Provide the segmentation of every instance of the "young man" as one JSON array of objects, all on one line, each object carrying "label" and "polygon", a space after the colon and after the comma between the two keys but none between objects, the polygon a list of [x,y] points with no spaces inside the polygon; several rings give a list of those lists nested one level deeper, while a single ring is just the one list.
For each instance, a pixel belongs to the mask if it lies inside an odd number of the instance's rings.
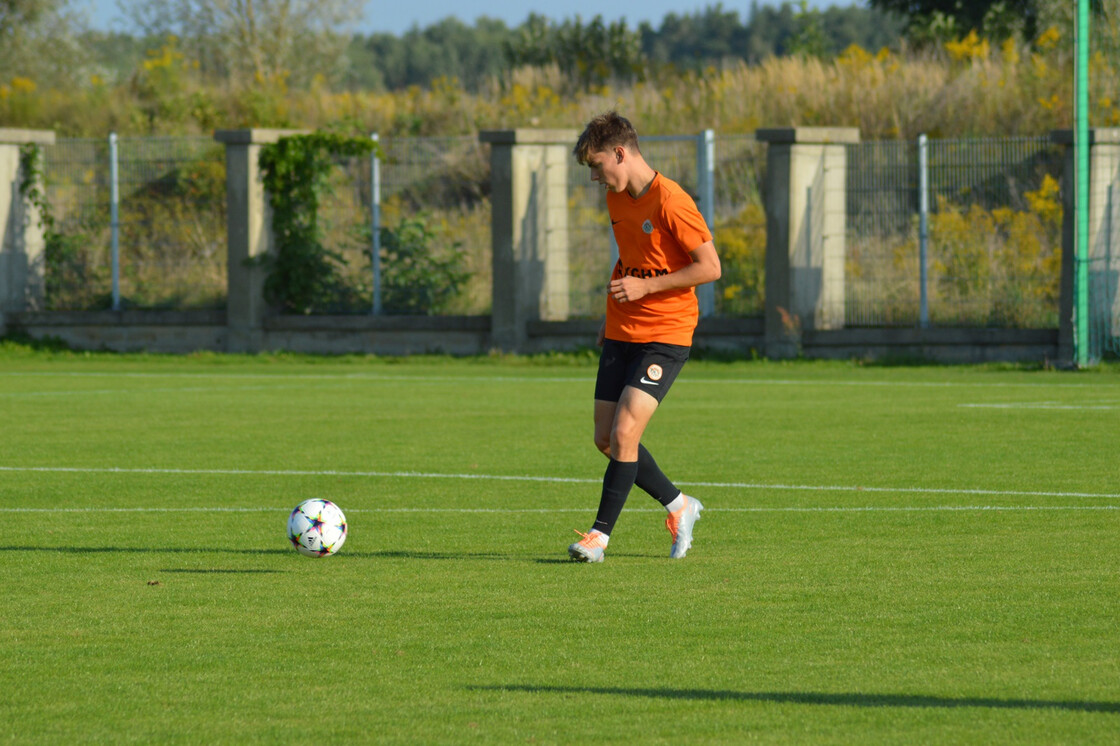
[{"label": "young man", "polygon": [[596,518],[592,529],[568,549],[572,560],[601,563],[611,534],[630,490],[636,484],[656,499],[669,511],[666,523],[673,539],[670,557],[683,558],[691,545],[693,526],[704,506],[675,487],[640,442],[646,427],[688,357],[699,311],[694,287],[720,278],[720,263],[711,234],[693,199],[677,184],[649,166],[640,152],[636,130],[628,120],[613,112],[594,117],[579,138],[574,153],[578,161],[590,168],[592,180],[605,186],[608,211],[620,255],[609,285],[605,321],[597,340],[602,349],[595,391],[594,416],[596,445],[609,459]]}]

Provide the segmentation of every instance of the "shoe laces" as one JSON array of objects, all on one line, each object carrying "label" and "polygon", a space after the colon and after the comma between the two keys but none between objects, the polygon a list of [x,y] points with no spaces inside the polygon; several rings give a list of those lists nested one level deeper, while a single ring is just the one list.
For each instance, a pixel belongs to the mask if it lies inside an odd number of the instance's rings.
[{"label": "shoe laces", "polygon": [[577,543],[586,548],[601,548],[605,546],[601,538],[602,534],[600,533],[585,533],[575,529],[572,529],[583,538]]}]

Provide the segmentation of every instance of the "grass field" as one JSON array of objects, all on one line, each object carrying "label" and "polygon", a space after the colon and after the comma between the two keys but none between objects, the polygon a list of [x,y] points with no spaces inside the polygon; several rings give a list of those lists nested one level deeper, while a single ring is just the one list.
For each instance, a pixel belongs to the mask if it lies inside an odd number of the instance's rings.
[{"label": "grass field", "polygon": [[[601,566],[570,563],[565,546],[592,523],[604,461],[591,444],[591,358],[415,360],[124,356],[34,352],[10,346],[0,351],[0,497],[6,529],[0,560],[0,741],[11,743],[916,743],[1117,743],[1120,729],[1120,371],[1065,373],[992,368],[868,367],[836,363],[690,362],[644,441],[670,476],[707,505],[688,558],[672,562],[661,507],[635,489]],[[340,555],[316,561],[287,546],[283,528],[291,506],[312,496],[331,498],[346,511],[352,531]]]}]

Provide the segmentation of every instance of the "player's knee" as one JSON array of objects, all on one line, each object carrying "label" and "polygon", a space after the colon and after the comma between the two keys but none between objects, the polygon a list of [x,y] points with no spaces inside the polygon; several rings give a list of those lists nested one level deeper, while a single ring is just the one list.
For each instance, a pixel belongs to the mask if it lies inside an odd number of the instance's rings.
[{"label": "player's knee", "polygon": [[611,438],[609,432],[605,433],[596,432],[595,434],[594,441],[597,449],[609,457],[611,453]]},{"label": "player's knee", "polygon": [[616,423],[610,434],[610,439],[612,447],[616,445],[627,446],[633,445],[635,448],[640,438],[643,429],[633,422],[627,421],[621,421]]},{"label": "player's knee", "polygon": [[611,456],[617,459],[630,460],[627,456],[636,452],[638,447],[639,439],[636,434],[623,430],[616,429],[612,434],[609,451]]}]

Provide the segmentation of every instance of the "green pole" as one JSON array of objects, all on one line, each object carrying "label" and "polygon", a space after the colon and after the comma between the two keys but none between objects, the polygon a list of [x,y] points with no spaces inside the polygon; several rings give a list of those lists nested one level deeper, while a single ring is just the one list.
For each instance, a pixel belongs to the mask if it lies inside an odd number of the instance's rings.
[{"label": "green pole", "polygon": [[1086,367],[1089,362],[1089,300],[1088,296],[1089,278],[1088,266],[1089,204],[1090,183],[1089,174],[1089,48],[1090,0],[1078,0],[1075,32],[1074,135],[1075,161],[1075,243],[1074,334],[1075,360],[1078,367]]}]

